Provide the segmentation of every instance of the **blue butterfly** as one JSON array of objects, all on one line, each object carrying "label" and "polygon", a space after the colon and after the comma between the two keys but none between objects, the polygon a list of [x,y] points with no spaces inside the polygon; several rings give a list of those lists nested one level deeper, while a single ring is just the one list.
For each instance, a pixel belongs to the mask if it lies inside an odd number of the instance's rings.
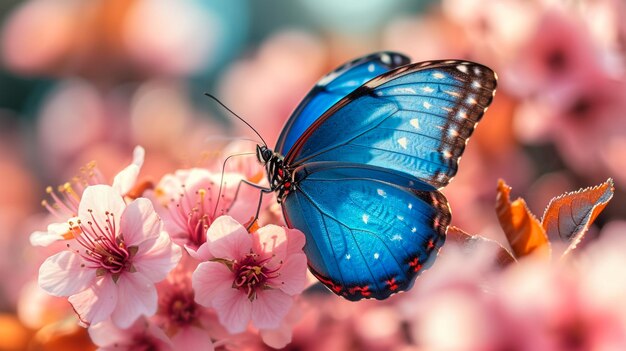
[{"label": "blue butterfly", "polygon": [[288,226],[302,231],[306,236],[305,252],[311,272],[334,293],[354,301],[366,298],[384,299],[397,292],[409,289],[420,272],[431,264],[444,241],[451,216],[447,200],[438,189],[444,187],[457,172],[458,162],[476,125],[493,99],[497,78],[492,70],[480,64],[458,60],[432,61],[411,64],[406,56],[391,52],[381,52],[362,57],[344,65],[322,78],[303,100],[289,119],[281,133],[274,152],[265,146],[257,145],[257,157],[266,169],[271,191],[275,191]]}]

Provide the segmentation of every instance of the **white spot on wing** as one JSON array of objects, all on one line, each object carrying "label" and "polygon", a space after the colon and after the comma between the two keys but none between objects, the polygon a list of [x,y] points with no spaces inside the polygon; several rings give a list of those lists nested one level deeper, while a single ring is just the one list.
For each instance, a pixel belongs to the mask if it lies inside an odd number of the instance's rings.
[{"label": "white spot on wing", "polygon": [[430,109],[431,105],[432,106],[429,102],[425,101],[424,103],[423,101],[423,105],[426,109]]},{"label": "white spot on wing", "polygon": [[478,81],[474,81],[472,84],[473,87],[479,89],[477,88],[481,88],[482,87],[480,83]]},{"label": "white spot on wing", "polygon": [[411,209],[412,209],[413,206],[412,203],[408,203],[408,208]]},{"label": "white spot on wing", "polygon": [[445,90],[447,91],[443,91],[447,94],[454,97],[459,97],[460,95],[459,93],[454,91],[449,90]]},{"label": "white spot on wing", "polygon": [[332,81],[338,76],[338,72],[335,71],[328,74],[324,77],[318,81],[317,86],[324,86],[331,82]]},{"label": "white spot on wing", "polygon": [[369,216],[370,215],[364,214],[362,216],[362,221],[366,224],[368,224]]},{"label": "white spot on wing", "polygon": [[406,137],[402,137],[397,140],[398,144],[404,149],[406,150],[407,148],[408,143],[408,139]]},{"label": "white spot on wing", "polygon": [[452,156],[451,152],[447,150],[443,151],[443,157],[447,159],[451,158]]},{"label": "white spot on wing", "polygon": [[402,236],[398,234],[396,234],[391,237],[391,241],[398,241],[402,240]]},{"label": "white spot on wing", "polygon": [[461,71],[463,73],[467,73],[468,71],[468,69],[466,65],[461,64],[456,66],[457,70]]},{"label": "white spot on wing", "polygon": [[375,68],[375,65],[372,63],[371,62],[368,66],[368,71],[370,72],[374,72]]},{"label": "white spot on wing", "polygon": [[410,121],[411,127],[412,125],[415,129],[419,129],[420,128],[419,124],[419,120],[415,118],[413,119],[411,119]]},{"label": "white spot on wing", "polygon": [[443,73],[439,72],[435,72],[434,74],[433,72],[433,77],[436,79],[441,79],[445,78],[445,75]]},{"label": "white spot on wing", "polygon": [[427,87],[422,87],[424,88],[420,89],[426,93],[430,93],[434,92],[434,89],[430,87],[426,86]]},{"label": "white spot on wing", "polygon": [[385,53],[380,56],[380,58],[383,63],[388,65],[391,64],[391,59],[389,55]]},{"label": "white spot on wing", "polygon": [[398,215],[396,216],[398,220],[403,221],[404,219],[404,217],[400,215]]},{"label": "white spot on wing", "polygon": [[374,258],[374,259],[378,259],[380,256],[378,252],[377,252],[373,254]]},{"label": "white spot on wing", "polygon": [[386,197],[386,193],[385,191],[381,189],[377,189],[377,193],[379,196]]},{"label": "white spot on wing", "polygon": [[351,259],[351,255],[350,254],[346,254],[345,257],[348,261],[349,260]]},{"label": "white spot on wing", "polygon": [[416,90],[410,87],[400,87],[395,89],[395,93],[400,94],[416,94]]},{"label": "white spot on wing", "polygon": [[415,233],[417,231],[416,227],[413,227],[411,230],[412,233]]}]

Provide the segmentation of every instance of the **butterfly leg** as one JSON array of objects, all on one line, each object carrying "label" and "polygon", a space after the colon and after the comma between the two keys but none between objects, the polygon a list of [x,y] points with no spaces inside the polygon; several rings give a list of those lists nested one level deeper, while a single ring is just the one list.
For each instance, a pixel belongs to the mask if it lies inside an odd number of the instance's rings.
[{"label": "butterfly leg", "polygon": [[232,203],[235,203],[242,185],[245,184],[252,187],[260,190],[259,200],[255,215],[250,223],[247,229],[250,229],[259,216],[260,210],[262,204],[263,196],[264,194],[268,194],[273,192],[273,190],[269,188],[264,187],[257,184],[244,179],[242,179],[239,183],[236,190],[234,198]]}]

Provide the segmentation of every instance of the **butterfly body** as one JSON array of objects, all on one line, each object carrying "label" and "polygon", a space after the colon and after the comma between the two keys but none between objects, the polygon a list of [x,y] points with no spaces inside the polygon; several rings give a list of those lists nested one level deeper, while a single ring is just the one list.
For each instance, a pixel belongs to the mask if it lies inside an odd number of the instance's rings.
[{"label": "butterfly body", "polygon": [[311,272],[333,292],[350,300],[369,298],[384,299],[397,292],[409,289],[420,272],[431,264],[445,240],[445,234],[451,219],[450,210],[446,198],[438,189],[446,185],[456,173],[459,159],[474,128],[493,98],[496,84],[495,73],[485,66],[465,61],[450,60],[408,64],[409,59],[397,53],[381,52],[360,58],[341,67],[322,78],[296,109],[286,124],[273,151],[264,146],[257,146],[257,158],[265,165],[271,190],[276,193],[288,226],[298,228],[306,234],[307,242],[304,248]]}]

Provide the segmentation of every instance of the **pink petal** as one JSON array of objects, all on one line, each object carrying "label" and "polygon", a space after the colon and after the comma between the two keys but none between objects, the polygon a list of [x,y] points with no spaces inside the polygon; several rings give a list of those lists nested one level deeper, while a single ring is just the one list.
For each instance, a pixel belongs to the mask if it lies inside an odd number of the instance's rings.
[{"label": "pink petal", "polygon": [[281,349],[287,346],[292,340],[292,330],[291,326],[281,325],[282,326],[276,329],[266,330],[260,330],[259,333],[264,343],[269,346],[275,349]]},{"label": "pink petal", "polygon": [[89,327],[89,335],[92,341],[99,347],[98,351],[105,351],[134,350],[138,347],[145,346],[145,341],[149,342],[154,345],[156,350],[162,351],[173,350],[173,345],[163,330],[150,321],[140,317],[129,329],[121,329],[113,324],[110,319]]},{"label": "pink petal", "polygon": [[[246,179],[244,175],[240,173],[235,173],[229,172],[224,174],[222,194],[229,200],[220,202],[216,213],[219,215],[226,214],[232,217],[240,223],[245,223],[251,220],[257,208],[259,196],[259,190],[244,184],[239,188],[239,192],[236,201],[232,202],[238,187],[242,179]],[[217,173],[215,183],[219,184],[219,175]],[[216,190],[220,190],[217,185]],[[217,192],[213,196],[217,196]]]},{"label": "pink petal", "polygon": [[224,293],[218,294],[214,297],[212,306],[217,312],[220,323],[232,334],[243,332],[246,328],[251,316],[253,305],[245,293],[235,289],[231,289]]},{"label": "pink petal", "polygon": [[263,257],[267,257],[274,256],[272,260],[277,263],[282,261],[286,258],[287,252],[287,245],[288,237],[287,239],[285,228],[274,225],[268,225],[258,229],[253,235],[255,237],[253,249],[255,253],[259,254]]},{"label": "pink petal", "polygon": [[[153,282],[158,282],[166,278],[167,274],[178,264],[182,256],[182,249],[178,246],[172,243],[167,233],[161,232],[158,238],[150,248],[143,245],[139,246],[137,253],[133,260],[133,265],[136,270]],[[144,242],[146,245],[148,242]]]},{"label": "pink petal", "polygon": [[119,194],[123,196],[130,191],[136,182],[138,176],[141,168],[143,164],[145,156],[145,150],[140,146],[136,146],[133,152],[133,162],[128,166],[118,173],[114,178],[112,186],[115,191]]},{"label": "pink petal", "polygon": [[162,228],[160,219],[157,215],[150,201],[145,198],[138,198],[128,205],[122,214],[119,225],[120,227],[120,232],[124,239],[126,246],[134,246],[141,245],[144,241],[158,238]]},{"label": "pink petal", "polygon": [[213,302],[217,295],[226,294],[231,290],[236,291],[232,287],[234,276],[233,274],[224,264],[216,262],[203,262],[198,265],[192,276],[192,286],[195,292],[195,301],[200,304],[206,307],[212,306]]},{"label": "pink petal", "polygon": [[111,316],[114,324],[121,328],[127,328],[133,324],[141,315],[150,316],[155,315],[157,308],[157,291],[153,283],[146,277],[138,272],[133,273],[126,273],[121,275],[117,283],[119,296],[124,298],[122,302],[117,305]]},{"label": "pink petal", "polygon": [[120,329],[113,324],[110,319],[99,323],[89,326],[88,332],[92,342],[96,345],[100,347],[106,347],[112,345],[118,344],[122,344],[128,337],[128,331]]},{"label": "pink petal", "polygon": [[276,349],[281,349],[283,348],[292,341],[292,333],[294,326],[302,319],[303,312],[298,304],[294,304],[286,316],[282,321],[279,327],[275,329],[262,329],[258,331],[264,343],[269,346]]},{"label": "pink petal", "polygon": [[252,304],[252,321],[255,327],[262,329],[274,329],[279,327],[281,322],[287,314],[293,303],[293,298],[280,290],[271,289],[271,290],[257,291],[257,297]]},{"label": "pink petal", "polygon": [[64,235],[70,231],[70,226],[66,221],[61,223],[53,223],[49,224],[46,231],[37,231],[32,233],[29,238],[31,245],[36,246],[41,246],[45,247],[57,241],[65,240]]},{"label": "pink petal", "polygon": [[[206,242],[199,247],[195,253],[195,255],[190,253],[191,256],[196,259],[200,261],[207,261],[211,259],[215,258],[211,253],[210,249],[209,248],[210,244]],[[186,250],[189,252],[189,249]]]},{"label": "pink petal", "polygon": [[175,349],[177,350],[194,351],[213,351],[214,349],[213,343],[207,331],[193,326],[191,326],[180,329],[178,333],[171,338]]},{"label": "pink petal", "polygon": [[271,283],[284,292],[289,295],[294,295],[302,293],[306,285],[307,279],[307,260],[305,255],[303,253],[299,254],[293,254],[285,261],[280,269],[280,275],[276,278]]},{"label": "pink petal", "polygon": [[285,228],[288,240],[287,255],[298,253],[303,253],[303,248],[306,242],[305,235],[299,230],[295,229]]},{"label": "pink petal", "polygon": [[192,168],[187,173],[184,181],[186,188],[190,190],[195,192],[199,187],[203,187],[212,183],[218,184],[217,188],[219,188],[219,177],[216,178],[212,173],[205,169],[201,168]]},{"label": "pink petal", "polygon": [[[206,261],[212,258],[208,249],[206,243],[195,249],[191,246],[184,244],[184,247],[187,253],[193,258],[199,261]],[[205,246],[205,248],[201,253],[200,249]]]},{"label": "pink petal", "polygon": [[75,311],[79,316],[82,321],[88,324],[96,324],[105,320],[110,317],[118,302],[118,293],[116,286],[111,277],[107,275],[99,279],[87,289],[77,294],[70,296],[68,300],[72,305]]},{"label": "pink petal", "polygon": [[99,184],[87,187],[83,193],[81,201],[79,205],[79,218],[83,221],[84,225],[88,226],[87,221],[93,221],[94,217],[96,221],[101,226],[106,224],[107,217],[106,214],[108,212],[113,214],[117,225],[115,230],[119,232],[120,217],[126,207],[124,200],[122,198],[111,186]]},{"label": "pink petal", "polygon": [[241,259],[245,254],[249,252],[252,246],[252,238],[245,228],[239,223],[229,216],[221,216],[216,219],[207,231],[207,240],[211,254],[215,257],[233,260]]},{"label": "pink petal", "polygon": [[45,260],[41,266],[39,272],[38,282],[40,287],[48,293],[55,296],[69,296],[77,293],[85,289],[96,277],[96,271],[82,266],[85,262],[79,255],[69,251],[63,251],[52,256]]}]

